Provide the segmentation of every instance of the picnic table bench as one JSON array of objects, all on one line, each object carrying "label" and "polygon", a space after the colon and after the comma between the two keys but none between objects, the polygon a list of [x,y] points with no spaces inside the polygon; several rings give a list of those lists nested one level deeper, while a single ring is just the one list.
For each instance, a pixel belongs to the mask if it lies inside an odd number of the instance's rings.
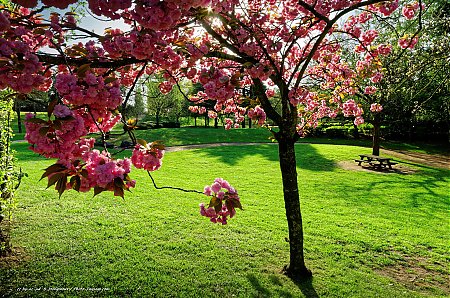
[{"label": "picnic table bench", "polygon": [[389,167],[387,168],[392,169],[392,165],[398,164],[396,162],[392,162],[390,158],[382,157],[374,155],[366,154],[360,154],[360,159],[355,159],[355,163],[356,161],[360,167],[362,163],[368,164],[373,167],[379,169]]}]

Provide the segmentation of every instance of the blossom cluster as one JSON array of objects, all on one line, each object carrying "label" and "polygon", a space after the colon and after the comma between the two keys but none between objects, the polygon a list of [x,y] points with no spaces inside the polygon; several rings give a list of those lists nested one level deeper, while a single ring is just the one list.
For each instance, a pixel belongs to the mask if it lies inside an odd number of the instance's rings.
[{"label": "blossom cluster", "polygon": [[412,19],[415,15],[416,12],[419,7],[419,3],[416,1],[411,4],[409,4],[405,5],[402,9],[402,13],[405,18],[409,20],[410,19]]},{"label": "blossom cluster", "polygon": [[250,108],[248,111],[248,117],[253,120],[257,121],[258,125],[262,126],[265,123],[266,119],[266,114],[263,109],[259,106],[254,107],[256,108]]},{"label": "blossom cluster", "polygon": [[[35,50],[49,43],[45,35],[36,36],[32,30],[23,26],[12,26],[10,21],[11,15],[8,11],[0,11],[0,90],[9,87],[18,92],[23,93],[30,93],[34,88],[45,92],[50,87],[51,83],[50,77],[52,72],[45,70],[37,55],[35,54]],[[18,11],[25,15],[31,14],[28,9],[22,8]],[[30,17],[31,21],[34,18]]]},{"label": "blossom cluster", "polygon": [[362,116],[363,112],[363,109],[353,100],[348,100],[343,104],[342,109],[344,116],[348,117],[351,116],[355,116],[354,124],[357,125],[364,123],[364,120]]},{"label": "blossom cluster", "polygon": [[417,43],[418,41],[418,36],[411,37],[410,35],[406,34],[406,35],[399,39],[398,43],[401,48],[404,49],[413,49]]},{"label": "blossom cluster", "polygon": [[84,75],[79,75],[68,73],[61,73],[56,76],[55,88],[62,97],[64,103],[74,108],[76,114],[83,118],[85,125],[89,132],[108,131],[120,120],[120,116],[111,114],[121,103],[122,99],[120,89],[120,83],[118,79],[105,80],[101,75],[96,75],[88,70]]},{"label": "blossom cluster", "polygon": [[161,167],[162,163],[162,159],[165,151],[160,143],[154,142],[155,143],[143,144],[137,144],[134,149],[132,155],[131,160],[134,166],[139,169],[143,169],[149,171],[153,171],[157,170]]},{"label": "blossom cluster", "polygon": [[370,110],[370,111],[375,113],[377,112],[381,112],[383,109],[382,105],[381,105],[377,103],[373,103],[372,105],[371,103]]},{"label": "blossom cluster", "polygon": [[25,126],[26,130],[25,138],[31,146],[30,147],[31,150],[48,158],[57,158],[64,161],[66,161],[80,156],[73,153],[75,152],[79,152],[79,147],[78,143],[79,139],[87,133],[85,127],[83,119],[79,116],[71,112],[68,108],[64,108],[57,106],[54,113],[56,117],[64,118],[68,117],[70,119],[56,119],[47,121],[35,118],[33,114],[29,113],[26,116]]},{"label": "blossom cluster", "polygon": [[[99,187],[108,191],[113,191],[119,178],[121,182],[122,181],[126,180],[127,174],[130,173],[130,168],[131,164],[130,159],[126,158],[122,160],[121,159],[113,160],[107,152],[101,152],[97,150],[87,151],[83,156],[83,158],[86,164],[86,169],[88,174],[86,178],[81,179],[81,186],[80,191],[88,191],[94,187]],[[134,187],[135,181],[131,180],[125,182],[126,189]]]},{"label": "blossom cluster", "polygon": [[211,222],[216,223],[222,223],[223,225],[227,224],[228,217],[231,218],[235,216],[236,212],[236,208],[242,209],[237,191],[229,183],[229,182],[221,178],[216,178],[213,184],[209,186],[205,186],[204,190],[204,194],[209,197],[211,197],[211,200],[207,208],[204,203],[200,203],[200,213],[202,216],[209,217]]}]

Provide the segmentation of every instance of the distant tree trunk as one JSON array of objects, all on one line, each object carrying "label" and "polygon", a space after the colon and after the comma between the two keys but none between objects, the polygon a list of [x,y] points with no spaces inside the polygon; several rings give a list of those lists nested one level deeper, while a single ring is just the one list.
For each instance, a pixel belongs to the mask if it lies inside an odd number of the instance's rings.
[{"label": "distant tree trunk", "polygon": [[194,126],[197,127],[197,117],[198,116],[194,115]]},{"label": "distant tree trunk", "polygon": [[250,128],[252,128],[252,122],[251,118],[248,118],[249,129]]},{"label": "distant tree trunk", "polygon": [[20,104],[16,102],[16,109],[17,117],[18,129],[18,133],[22,133],[22,129],[21,112],[21,108]]},{"label": "distant tree trunk", "polygon": [[376,114],[374,118],[373,125],[373,131],[372,154],[378,156],[379,156],[380,152],[380,134],[381,120],[379,114]]},{"label": "distant tree trunk", "polygon": [[244,120],[242,122],[242,128],[245,128],[246,126],[245,120],[245,116],[244,115]]},{"label": "distant tree trunk", "polygon": [[217,117],[215,118],[214,119],[214,128],[216,128],[217,130],[218,126],[218,117]]},{"label": "distant tree trunk", "polygon": [[359,139],[360,137],[358,127],[356,124],[353,124],[353,136],[355,139]]},{"label": "distant tree trunk", "polygon": [[204,121],[205,127],[209,127],[209,118],[206,114],[204,117]]},{"label": "distant tree trunk", "polygon": [[303,243],[303,231],[298,188],[295,149],[295,142],[291,137],[283,136],[278,139],[279,147],[279,158],[282,177],[283,189],[286,213],[288,223],[289,233],[290,259],[289,265],[285,269],[288,276],[295,279],[303,279],[312,275],[311,271],[306,268],[304,260]]},{"label": "distant tree trunk", "polygon": [[158,110],[156,113],[156,127],[157,127],[161,126],[159,125],[160,119],[160,114]]}]

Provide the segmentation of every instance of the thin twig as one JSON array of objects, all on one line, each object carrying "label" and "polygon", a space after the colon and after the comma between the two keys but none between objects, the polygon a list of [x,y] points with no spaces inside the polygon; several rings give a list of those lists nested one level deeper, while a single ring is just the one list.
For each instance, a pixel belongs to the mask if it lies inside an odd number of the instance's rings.
[{"label": "thin twig", "polygon": [[151,179],[153,184],[155,188],[160,190],[161,189],[170,189],[177,190],[185,192],[190,192],[195,193],[202,194],[204,193],[196,190],[188,190],[181,188],[168,186],[158,187],[155,182],[154,179],[150,173],[150,171],[147,171],[148,174]]}]

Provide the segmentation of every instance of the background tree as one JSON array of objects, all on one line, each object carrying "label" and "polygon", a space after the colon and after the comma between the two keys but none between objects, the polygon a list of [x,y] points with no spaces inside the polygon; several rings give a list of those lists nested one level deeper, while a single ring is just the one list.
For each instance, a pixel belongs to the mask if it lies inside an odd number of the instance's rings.
[{"label": "background tree", "polygon": [[147,82],[145,84],[145,88],[147,92],[147,97],[146,95],[148,114],[155,116],[156,127],[160,127],[161,117],[166,117],[174,119],[178,124],[182,111],[182,104],[185,100],[183,94],[187,95],[189,91],[189,86],[185,84],[181,84],[179,88],[173,88],[166,93],[161,92],[160,87],[164,80],[160,75],[156,75],[148,78]]},{"label": "background tree", "polygon": [[[365,120],[373,125],[372,142],[372,154],[380,155],[381,125],[386,125],[386,132],[392,136],[399,137],[408,135],[419,126],[428,125],[428,139],[432,133],[448,131],[448,121],[449,109],[448,105],[449,85],[449,71],[447,66],[450,61],[449,6],[448,1],[424,1],[424,11],[420,19],[409,21],[401,21],[401,14],[408,14],[408,5],[401,11],[396,11],[391,18],[381,20],[375,25],[378,33],[377,39],[386,44],[396,38],[400,39],[398,44],[393,44],[389,55],[380,56],[376,78],[359,84],[373,85],[360,89],[356,94],[355,99],[363,108],[366,113]],[[348,49],[345,53],[348,61],[353,61],[356,68],[358,54]],[[420,35],[423,37],[413,48],[404,38]],[[421,124],[417,121],[418,117],[424,120]],[[426,124],[425,119],[433,119]],[[409,6],[420,5],[416,3]],[[430,122],[435,124],[430,126]]]}]

